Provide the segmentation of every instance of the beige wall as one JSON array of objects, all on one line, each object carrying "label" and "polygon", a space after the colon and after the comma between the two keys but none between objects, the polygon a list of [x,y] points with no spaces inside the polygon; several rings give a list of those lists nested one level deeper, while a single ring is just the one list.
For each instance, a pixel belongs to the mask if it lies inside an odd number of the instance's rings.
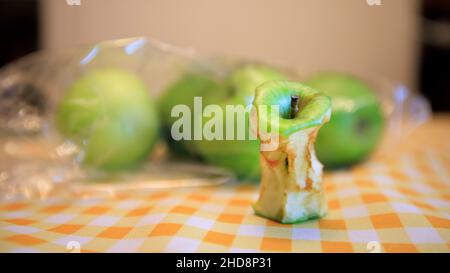
[{"label": "beige wall", "polygon": [[107,39],[144,35],[151,36],[176,45],[189,46],[202,50],[221,52],[315,69],[338,69],[366,74],[380,75],[395,80],[400,80],[411,86],[415,86],[415,74],[417,58],[417,16],[419,5],[419,0],[382,0],[382,6],[369,6],[365,0],[186,0],[81,0],[81,6],[68,6],[64,0],[42,0],[43,25],[43,48],[58,48]]}]

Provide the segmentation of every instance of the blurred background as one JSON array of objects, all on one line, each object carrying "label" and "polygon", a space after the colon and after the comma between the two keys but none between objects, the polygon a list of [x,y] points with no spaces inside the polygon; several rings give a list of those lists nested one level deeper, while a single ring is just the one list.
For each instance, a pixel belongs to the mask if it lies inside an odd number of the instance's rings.
[{"label": "blurred background", "polygon": [[434,111],[450,111],[450,87],[450,1],[446,0],[245,0],[183,0],[0,0],[0,29],[2,34],[0,46],[0,66],[36,50],[50,50],[105,40],[145,35],[179,46],[195,48],[200,51],[231,54],[237,56],[316,70],[321,69],[346,71],[364,75],[374,75],[403,83],[413,89],[421,91],[431,102]]}]

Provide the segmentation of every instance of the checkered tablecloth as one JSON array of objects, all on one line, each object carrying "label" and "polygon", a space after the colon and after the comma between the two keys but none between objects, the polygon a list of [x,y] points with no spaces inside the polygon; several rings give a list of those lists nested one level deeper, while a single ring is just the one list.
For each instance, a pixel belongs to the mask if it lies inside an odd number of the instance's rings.
[{"label": "checkered tablecloth", "polygon": [[164,190],[121,195],[113,199],[32,201],[8,203],[0,203],[0,252],[64,252],[81,250],[83,252],[295,252],[450,252],[450,116],[441,116],[422,126],[390,155],[379,155],[368,162],[350,170],[325,174],[326,191],[329,204],[329,213],[325,218],[294,225],[283,225],[255,216],[250,206],[257,196],[258,187],[253,185],[237,186],[233,185],[175,190]]}]

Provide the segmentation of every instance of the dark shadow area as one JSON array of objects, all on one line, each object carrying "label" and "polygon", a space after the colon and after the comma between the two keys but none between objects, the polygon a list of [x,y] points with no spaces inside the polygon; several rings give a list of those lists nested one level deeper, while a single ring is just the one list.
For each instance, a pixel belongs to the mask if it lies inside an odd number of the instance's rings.
[{"label": "dark shadow area", "polygon": [[1,35],[0,50],[0,67],[14,60],[37,50],[39,42],[39,31],[38,4],[38,0],[0,0],[0,31]]},{"label": "dark shadow area", "polygon": [[420,89],[431,102],[433,111],[437,112],[442,111],[450,111],[450,20],[450,1],[446,0],[424,0],[422,12],[422,27],[423,35],[420,72]]}]

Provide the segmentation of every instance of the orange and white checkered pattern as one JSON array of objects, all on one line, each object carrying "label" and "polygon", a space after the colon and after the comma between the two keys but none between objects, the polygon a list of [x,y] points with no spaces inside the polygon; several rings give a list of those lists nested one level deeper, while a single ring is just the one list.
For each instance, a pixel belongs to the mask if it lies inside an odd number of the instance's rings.
[{"label": "orange and white checkered pattern", "polygon": [[398,148],[395,155],[377,156],[372,160],[351,170],[325,174],[326,191],[329,204],[329,213],[325,218],[294,225],[282,225],[254,215],[250,205],[256,199],[259,189],[255,185],[210,187],[125,194],[113,199],[67,200],[55,200],[6,203],[0,203],[0,252],[68,252],[74,244],[80,247],[81,252],[368,252],[372,251],[391,252],[450,252],[450,115],[433,121],[422,127]]}]

